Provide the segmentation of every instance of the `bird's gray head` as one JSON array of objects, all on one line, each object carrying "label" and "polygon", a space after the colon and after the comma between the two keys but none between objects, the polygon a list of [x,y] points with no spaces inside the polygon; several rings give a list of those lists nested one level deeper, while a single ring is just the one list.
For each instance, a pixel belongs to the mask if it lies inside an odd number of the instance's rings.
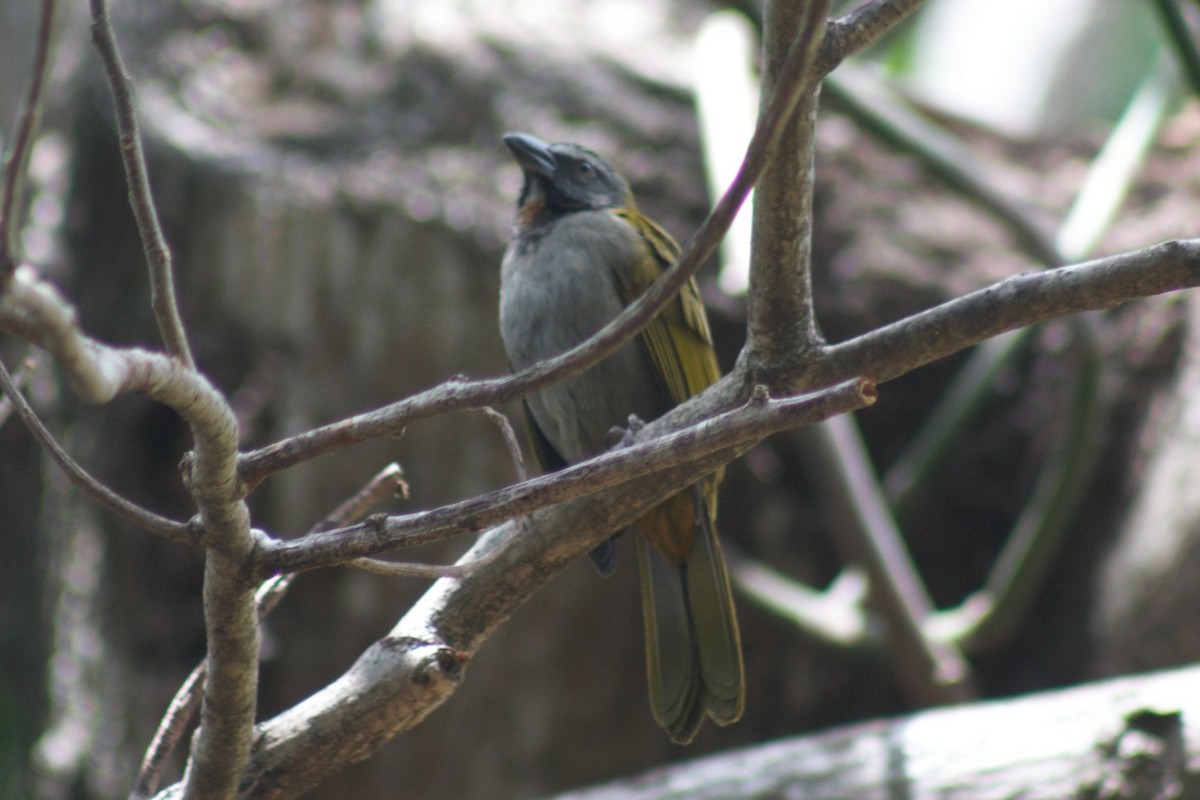
[{"label": "bird's gray head", "polygon": [[575,144],[567,143],[548,144],[528,134],[510,133],[502,138],[524,173],[524,183],[517,207],[522,208],[529,202],[540,202],[549,211],[569,211],[633,206],[628,184],[606,161],[593,152]]}]

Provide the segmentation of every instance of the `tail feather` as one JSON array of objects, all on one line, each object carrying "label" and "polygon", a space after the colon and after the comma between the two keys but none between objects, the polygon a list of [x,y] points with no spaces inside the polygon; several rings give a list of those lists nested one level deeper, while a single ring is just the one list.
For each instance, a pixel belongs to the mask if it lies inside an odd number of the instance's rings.
[{"label": "tail feather", "polygon": [[705,519],[697,533],[691,554],[684,567],[688,606],[695,637],[701,681],[705,689],[705,704],[709,718],[719,725],[728,725],[741,718],[744,708],[744,669],[739,630],[734,607],[728,571],[711,525]]},{"label": "tail feather", "polygon": [[681,569],[668,563],[644,537],[638,537],[638,552],[641,569],[642,603],[646,637],[647,669],[651,711],[657,724],[669,733],[673,740],[685,743],[693,738],[703,719],[702,705],[699,701],[701,682]]},{"label": "tail feather", "polygon": [[638,536],[650,701],[655,721],[679,744],[689,743],[696,735],[706,715],[719,724],[730,724],[741,717],[744,705],[744,672],[739,635],[727,570],[717,542],[708,506],[698,485],[690,491],[695,509],[695,533],[685,559],[668,559],[646,535]]}]

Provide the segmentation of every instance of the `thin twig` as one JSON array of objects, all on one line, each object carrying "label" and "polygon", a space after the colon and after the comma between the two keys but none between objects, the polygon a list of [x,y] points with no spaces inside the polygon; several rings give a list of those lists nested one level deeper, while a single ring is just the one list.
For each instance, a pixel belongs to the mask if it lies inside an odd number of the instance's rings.
[{"label": "thin twig", "polygon": [[34,437],[61,469],[70,481],[100,506],[143,529],[170,540],[194,545],[199,542],[198,532],[187,524],[174,521],[158,515],[133,503],[117,494],[93,477],[60,446],[19,391],[6,367],[0,362],[0,388],[11,403],[13,408]]},{"label": "thin twig", "polygon": [[404,562],[395,562],[374,558],[358,558],[347,562],[346,566],[386,577],[403,577],[435,580],[443,578],[464,578],[491,564],[501,556],[510,537],[519,533],[520,527],[514,524],[510,534],[481,556],[449,565],[438,565]]},{"label": "thin twig", "polygon": [[410,488],[405,478],[403,470],[398,463],[392,462],[370,479],[359,491],[342,503],[312,528],[311,532],[321,532],[344,526],[365,516],[369,510],[384,500],[397,494],[407,501],[409,497]]},{"label": "thin twig", "polygon": [[514,465],[519,481],[525,481],[529,477],[523,453],[512,425],[508,417],[490,407],[485,407],[480,411],[499,428]]},{"label": "thin twig", "polygon": [[207,669],[207,661],[205,660],[194,668],[176,693],[168,707],[143,758],[130,795],[130,800],[144,800],[153,796],[158,790],[167,761],[186,732],[203,699],[202,688]]},{"label": "thin twig", "polygon": [[[12,383],[16,392],[24,391],[32,373],[36,368],[36,356],[32,354],[26,358],[12,375]],[[0,427],[5,423],[15,410],[15,406],[6,392],[0,390]]]},{"label": "thin twig", "polygon": [[829,74],[844,60],[871,45],[901,22],[911,13],[921,6],[924,0],[874,0],[855,9],[844,17],[829,22],[821,53],[817,62],[823,74]]},{"label": "thin twig", "polygon": [[[407,562],[396,562],[374,558],[358,558],[347,562],[345,566],[387,577],[404,577],[430,579],[465,577],[495,561],[503,552],[506,541],[502,541],[478,558],[449,565],[435,565]],[[520,482],[528,481],[528,474],[522,452],[512,425],[506,416],[490,407],[485,407],[479,410],[499,428],[511,457]],[[511,535],[516,535],[521,528],[518,524]]]},{"label": "thin twig", "polygon": [[29,158],[39,126],[44,102],[44,88],[51,68],[56,10],[56,0],[43,0],[35,48],[34,62],[30,74],[28,87],[11,145],[0,167],[4,180],[0,188],[0,289],[4,288],[20,260],[19,231],[18,221],[23,201],[23,192]]},{"label": "thin twig", "polygon": [[129,198],[149,268],[152,307],[166,350],[190,369],[195,366],[177,304],[173,278],[172,253],[165,239],[150,186],[134,99],[132,82],[123,62],[109,14],[107,0],[90,0],[92,19],[92,40],[100,56],[112,93],[121,153],[129,189]]}]

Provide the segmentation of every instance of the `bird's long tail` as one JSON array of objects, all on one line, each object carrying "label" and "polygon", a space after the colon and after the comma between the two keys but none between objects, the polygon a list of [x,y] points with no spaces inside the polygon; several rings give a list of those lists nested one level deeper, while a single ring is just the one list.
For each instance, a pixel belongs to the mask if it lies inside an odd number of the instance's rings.
[{"label": "bird's long tail", "polygon": [[[641,574],[650,700],[654,718],[676,743],[687,744],[695,737],[706,715],[722,726],[739,720],[744,709],[744,671],[739,632],[726,565],[716,538],[713,511],[699,484],[667,500],[639,521],[638,549]],[[664,525],[675,531],[687,525],[695,526],[689,542],[673,554],[671,546],[663,546],[661,533],[654,539],[660,546],[653,546],[649,532],[664,530]]]}]

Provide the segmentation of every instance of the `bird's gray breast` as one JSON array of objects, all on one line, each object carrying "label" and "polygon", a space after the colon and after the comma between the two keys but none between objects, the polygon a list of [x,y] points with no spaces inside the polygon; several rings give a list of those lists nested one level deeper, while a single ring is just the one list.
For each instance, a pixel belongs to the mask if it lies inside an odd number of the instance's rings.
[{"label": "bird's gray breast", "polygon": [[[534,236],[514,239],[505,255],[501,270],[500,319],[502,338],[513,367],[518,370],[561,353],[584,341],[617,315],[624,308],[618,288],[618,273],[628,275],[629,265],[642,256],[645,245],[632,227],[609,211],[586,211],[569,214]],[[625,426],[631,413],[647,422],[665,411],[661,390],[641,343],[635,340],[589,370],[527,398],[535,421],[551,444],[568,461],[578,461],[608,448],[608,432],[615,426]]]}]

